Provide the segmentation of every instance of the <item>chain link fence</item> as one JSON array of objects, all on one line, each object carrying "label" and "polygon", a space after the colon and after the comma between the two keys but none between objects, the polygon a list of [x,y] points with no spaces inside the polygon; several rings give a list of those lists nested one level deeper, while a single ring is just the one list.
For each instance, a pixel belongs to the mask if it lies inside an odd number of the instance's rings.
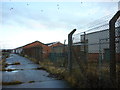
[{"label": "chain link fence", "polygon": [[95,88],[107,88],[105,87],[110,88],[120,87],[120,20],[119,18],[115,24],[115,44],[116,50],[115,48],[116,62],[116,85],[111,82],[110,76],[111,72],[110,73],[110,68],[112,68],[110,64],[110,38],[109,31],[110,33],[109,26],[109,22],[112,17],[107,17],[103,18],[104,22],[94,21],[99,23],[98,24],[94,23],[91,24],[96,24],[91,26],[90,27],[88,26],[89,30],[88,28],[86,31],[75,34],[74,35],[75,30],[72,31],[68,36],[68,45],[63,44],[63,45],[58,46],[54,47],[51,48],[51,52],[49,55],[50,60],[58,67],[62,67],[69,71],[71,73],[68,75],[73,75],[76,79],[74,82],[76,83],[78,87]]},{"label": "chain link fence", "polygon": [[67,59],[68,57],[67,50],[68,52],[67,45],[63,44],[64,45],[54,46],[56,47],[51,47],[51,53],[49,54],[49,58],[51,62],[52,62],[58,67],[65,67],[66,69],[67,65]]},{"label": "chain link fence", "polygon": [[[86,87],[109,87],[107,88],[114,87],[118,87],[120,86],[119,81],[120,75],[119,71],[120,73],[120,20],[118,20],[115,25],[115,38],[116,54],[116,78],[117,86],[113,84],[110,80],[110,52],[109,41],[110,43],[109,36],[109,29],[107,28],[104,29],[104,27],[108,27],[109,24],[105,24],[98,27],[93,28],[81,33],[75,34],[72,37],[73,42],[72,47],[72,56],[73,70],[75,69],[82,74],[82,75],[84,79],[80,82],[86,83],[84,84],[88,86]],[[101,28],[103,29],[100,29]]]},{"label": "chain link fence", "polygon": [[24,55],[28,55],[26,56],[32,59],[34,59],[34,60],[37,64],[39,61],[43,61],[42,58],[42,47],[38,46],[31,46],[33,47],[23,48],[22,54]]}]

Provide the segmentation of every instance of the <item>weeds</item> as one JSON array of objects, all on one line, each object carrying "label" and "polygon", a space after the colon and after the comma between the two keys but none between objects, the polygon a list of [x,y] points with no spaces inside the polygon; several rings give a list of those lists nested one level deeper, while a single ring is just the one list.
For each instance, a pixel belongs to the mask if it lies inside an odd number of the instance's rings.
[{"label": "weeds", "polygon": [[[100,66],[96,63],[88,63],[88,65],[87,69],[85,65],[82,65],[83,71],[81,68],[74,66],[73,67],[71,75],[66,68],[65,70],[65,67],[60,67],[55,65],[57,64],[51,62],[47,60],[48,61],[40,62],[38,63],[43,67],[49,72],[50,72],[50,75],[47,76],[50,77],[61,79],[64,79],[69,82],[72,86],[72,87],[85,88],[95,88],[104,87],[102,88],[108,87],[106,88],[112,87],[111,81],[110,81],[108,64],[104,65],[99,71],[99,67],[97,66]],[[120,69],[118,68],[120,68],[118,64],[116,67],[117,69],[117,73]],[[99,78],[101,77],[102,79],[100,80]],[[102,75],[102,76],[100,75],[101,73]]]},{"label": "weeds", "polygon": [[0,68],[0,71],[13,71],[17,69],[5,69],[5,67],[7,67],[9,65],[20,65],[20,63],[19,62],[15,62],[11,64],[6,63],[4,59],[3,61],[0,62],[2,64],[2,68]]},{"label": "weeds", "polygon": [[7,64],[10,65],[20,65],[20,62],[15,62],[11,64]]},{"label": "weeds", "polygon": [[15,69],[2,69],[2,71],[8,71],[9,72],[17,70]]},{"label": "weeds", "polygon": [[13,81],[11,82],[2,82],[2,85],[13,85],[22,84],[24,82],[18,81]]},{"label": "weeds", "polygon": [[[100,88],[98,87],[107,88],[105,87],[109,88],[112,87],[112,86],[109,75],[109,63],[107,63],[103,65],[101,66],[103,67],[99,67],[98,63],[90,62],[90,63],[88,62],[86,67],[86,64],[79,63],[80,66],[81,64],[80,68],[77,63],[73,64],[72,74],[71,72],[71,75],[65,67],[61,67],[61,66],[57,64],[60,64],[60,60],[59,59],[59,63],[50,61],[48,58],[47,60],[45,60],[41,62],[39,62],[40,66],[42,66],[43,70],[45,70],[49,72],[50,74],[49,73],[48,77],[51,77],[59,79],[64,79],[69,82],[72,86],[72,87],[85,88]],[[118,71],[119,73],[120,69],[119,65],[116,65],[117,73]],[[101,78],[103,79],[100,79]]]},{"label": "weeds", "polygon": [[36,81],[30,81],[27,83],[34,83]]},{"label": "weeds", "polygon": [[9,72],[17,70],[25,70],[23,69],[4,69],[3,67],[2,71],[8,71]]}]

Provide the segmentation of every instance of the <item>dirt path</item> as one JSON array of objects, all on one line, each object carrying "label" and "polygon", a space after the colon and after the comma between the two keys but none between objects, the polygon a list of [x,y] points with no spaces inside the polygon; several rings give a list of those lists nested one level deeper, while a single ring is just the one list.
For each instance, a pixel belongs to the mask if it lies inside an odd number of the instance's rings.
[{"label": "dirt path", "polygon": [[20,64],[16,65],[9,65],[5,68],[8,70],[8,69],[12,69],[14,71],[9,70],[11,71],[2,71],[2,81],[5,83],[15,82],[16,81],[21,83],[22,84],[12,85],[3,85],[3,88],[68,88],[70,87],[66,81],[62,80],[57,80],[56,78],[48,77],[49,73],[43,70],[38,69],[36,69],[41,67],[39,65],[34,63],[28,59],[21,56],[15,54],[11,54],[9,58],[6,59],[6,62],[9,64],[16,63],[14,62],[18,62],[21,64],[19,65]]}]

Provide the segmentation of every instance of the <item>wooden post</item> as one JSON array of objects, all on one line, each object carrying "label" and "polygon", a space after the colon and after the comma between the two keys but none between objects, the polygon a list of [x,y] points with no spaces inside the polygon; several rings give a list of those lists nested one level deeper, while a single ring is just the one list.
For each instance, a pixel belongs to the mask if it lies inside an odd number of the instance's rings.
[{"label": "wooden post", "polygon": [[73,33],[77,30],[75,28],[73,31],[68,34],[68,69],[70,74],[71,74],[72,68],[72,37]]}]

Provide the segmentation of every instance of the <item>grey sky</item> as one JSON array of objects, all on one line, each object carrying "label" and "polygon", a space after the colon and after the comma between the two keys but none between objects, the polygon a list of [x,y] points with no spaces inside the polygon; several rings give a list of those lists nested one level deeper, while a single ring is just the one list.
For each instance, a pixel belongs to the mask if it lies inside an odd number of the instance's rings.
[{"label": "grey sky", "polygon": [[82,31],[87,27],[88,23],[93,22],[93,21],[101,18],[107,15],[113,15],[118,9],[118,3],[116,2],[3,2],[2,5],[2,11],[0,10],[1,15],[2,13],[2,28],[0,31],[1,34],[0,37],[1,48],[15,48],[26,44],[32,42],[36,40],[38,40],[44,43],[48,43],[56,41],[64,42],[64,39],[67,39],[67,35],[72,29],[76,28],[78,33]]}]

